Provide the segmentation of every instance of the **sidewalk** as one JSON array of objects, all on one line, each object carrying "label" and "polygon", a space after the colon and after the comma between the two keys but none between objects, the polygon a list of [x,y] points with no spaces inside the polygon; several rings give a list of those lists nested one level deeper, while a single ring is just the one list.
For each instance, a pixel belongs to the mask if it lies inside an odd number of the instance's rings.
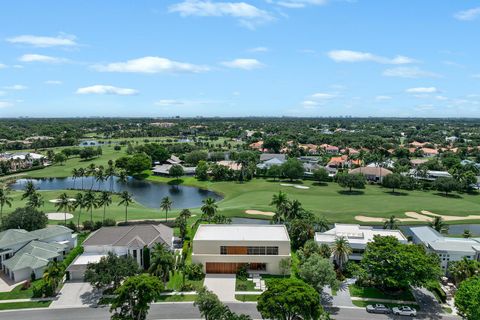
[{"label": "sidewalk", "polygon": [[39,302],[48,301],[52,301],[56,300],[56,297],[51,297],[47,298],[39,298],[21,299],[14,299],[0,300],[0,304],[4,303],[8,303],[25,302]]},{"label": "sidewalk", "polygon": [[386,299],[369,298],[355,297],[351,297],[351,300],[362,301],[370,301],[386,303],[403,304],[417,304],[417,302],[415,301],[398,300]]}]

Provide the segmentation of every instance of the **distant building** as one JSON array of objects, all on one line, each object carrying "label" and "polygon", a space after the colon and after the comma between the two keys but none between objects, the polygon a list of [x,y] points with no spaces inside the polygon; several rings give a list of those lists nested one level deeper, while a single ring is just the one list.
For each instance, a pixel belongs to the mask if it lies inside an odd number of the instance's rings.
[{"label": "distant building", "polygon": [[382,167],[358,167],[360,168],[356,168],[349,171],[350,174],[360,174],[364,175],[367,181],[377,182],[380,183],[382,182],[384,177],[390,174],[392,174],[392,171]]},{"label": "distant building", "polygon": [[449,172],[445,171],[439,171],[431,170],[423,171],[415,169],[410,169],[407,175],[416,179],[434,181],[440,177],[451,178],[452,176]]},{"label": "distant building", "polygon": [[357,224],[340,224],[336,223],[334,228],[322,233],[317,232],[315,235],[315,240],[319,245],[324,244],[330,245],[334,244],[335,240],[342,237],[346,239],[352,249],[352,252],[349,257],[350,260],[361,260],[366,247],[368,243],[373,241],[374,236],[392,236],[399,240],[400,243],[408,244],[408,241],[404,235],[398,230],[375,229],[369,226],[361,226]]},{"label": "distant building", "polygon": [[80,142],[79,146],[82,147],[91,147],[98,146],[101,144],[98,141],[94,140],[84,140]]},{"label": "distant building", "polygon": [[412,235],[412,239],[414,243],[423,245],[430,252],[437,254],[440,259],[440,263],[443,270],[446,271],[450,263],[454,261],[458,261],[464,258],[480,261],[480,238],[460,238],[446,237],[430,227],[414,227],[410,228]]}]

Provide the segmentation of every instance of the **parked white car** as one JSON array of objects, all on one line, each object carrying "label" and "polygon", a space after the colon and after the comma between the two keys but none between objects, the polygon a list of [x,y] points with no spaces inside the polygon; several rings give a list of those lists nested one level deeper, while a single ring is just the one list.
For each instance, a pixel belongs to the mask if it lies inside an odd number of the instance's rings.
[{"label": "parked white car", "polygon": [[417,310],[408,306],[399,306],[401,307],[396,307],[392,308],[392,312],[394,315],[398,315],[411,316],[413,317],[417,315]]}]

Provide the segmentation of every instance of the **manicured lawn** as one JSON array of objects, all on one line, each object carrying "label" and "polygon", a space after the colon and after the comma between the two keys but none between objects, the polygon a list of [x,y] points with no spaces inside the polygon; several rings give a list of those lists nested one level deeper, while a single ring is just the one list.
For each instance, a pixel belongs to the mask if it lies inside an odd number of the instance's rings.
[{"label": "manicured lawn", "polygon": [[178,295],[163,295],[155,302],[180,302],[195,301],[197,295],[184,295],[180,294]]},{"label": "manicured lawn", "polygon": [[20,302],[4,303],[0,303],[0,310],[11,310],[15,309],[36,308],[44,308],[48,307],[51,303],[51,301],[30,301],[26,302]]},{"label": "manicured lawn", "polygon": [[237,278],[236,281],[236,291],[260,291],[257,289],[255,289],[255,284],[250,280],[245,280]]},{"label": "manicured lawn", "polygon": [[260,296],[260,294],[258,295],[254,295],[236,294],[235,297],[236,300],[243,302],[256,302]]},{"label": "manicured lawn", "polygon": [[[166,290],[175,291],[181,291],[182,289],[182,280],[183,282],[182,272],[178,272],[170,273],[170,277],[169,280],[166,285]],[[185,285],[188,285],[193,287],[192,291],[198,290],[202,288],[203,286],[203,279],[201,280],[190,280],[187,278],[185,278]]]},{"label": "manicured lawn", "polygon": [[[375,301],[368,301],[352,300],[352,302],[355,306],[365,308],[367,305],[382,304],[386,306],[391,308],[406,305],[404,304],[399,304],[387,303]],[[408,305],[416,309],[417,311],[420,310],[419,306],[416,304],[413,303]]]},{"label": "manicured lawn", "polygon": [[20,284],[13,289],[12,291],[8,292],[0,292],[0,300],[22,299],[28,299],[33,297],[33,286],[36,285],[38,286],[44,280],[40,279],[31,283],[30,287],[29,288],[24,290],[23,288],[23,284]]},{"label": "manicured lawn", "polygon": [[388,294],[383,292],[376,288],[370,287],[361,287],[354,284],[349,286],[349,289],[351,296],[356,297],[368,298],[377,299],[388,299],[397,300],[412,301],[416,301],[411,291],[405,291],[398,294]]}]

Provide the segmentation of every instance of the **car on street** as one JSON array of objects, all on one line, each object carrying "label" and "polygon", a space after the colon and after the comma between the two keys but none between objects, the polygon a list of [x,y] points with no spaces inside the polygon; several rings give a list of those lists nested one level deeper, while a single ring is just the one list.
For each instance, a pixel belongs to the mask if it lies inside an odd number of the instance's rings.
[{"label": "car on street", "polygon": [[391,309],[382,304],[375,304],[373,305],[367,305],[366,310],[366,311],[370,313],[387,314],[391,313]]},{"label": "car on street", "polygon": [[417,315],[417,313],[416,309],[413,308],[408,306],[399,306],[401,307],[396,307],[392,308],[392,310],[393,314],[398,315],[411,316],[413,317]]}]

